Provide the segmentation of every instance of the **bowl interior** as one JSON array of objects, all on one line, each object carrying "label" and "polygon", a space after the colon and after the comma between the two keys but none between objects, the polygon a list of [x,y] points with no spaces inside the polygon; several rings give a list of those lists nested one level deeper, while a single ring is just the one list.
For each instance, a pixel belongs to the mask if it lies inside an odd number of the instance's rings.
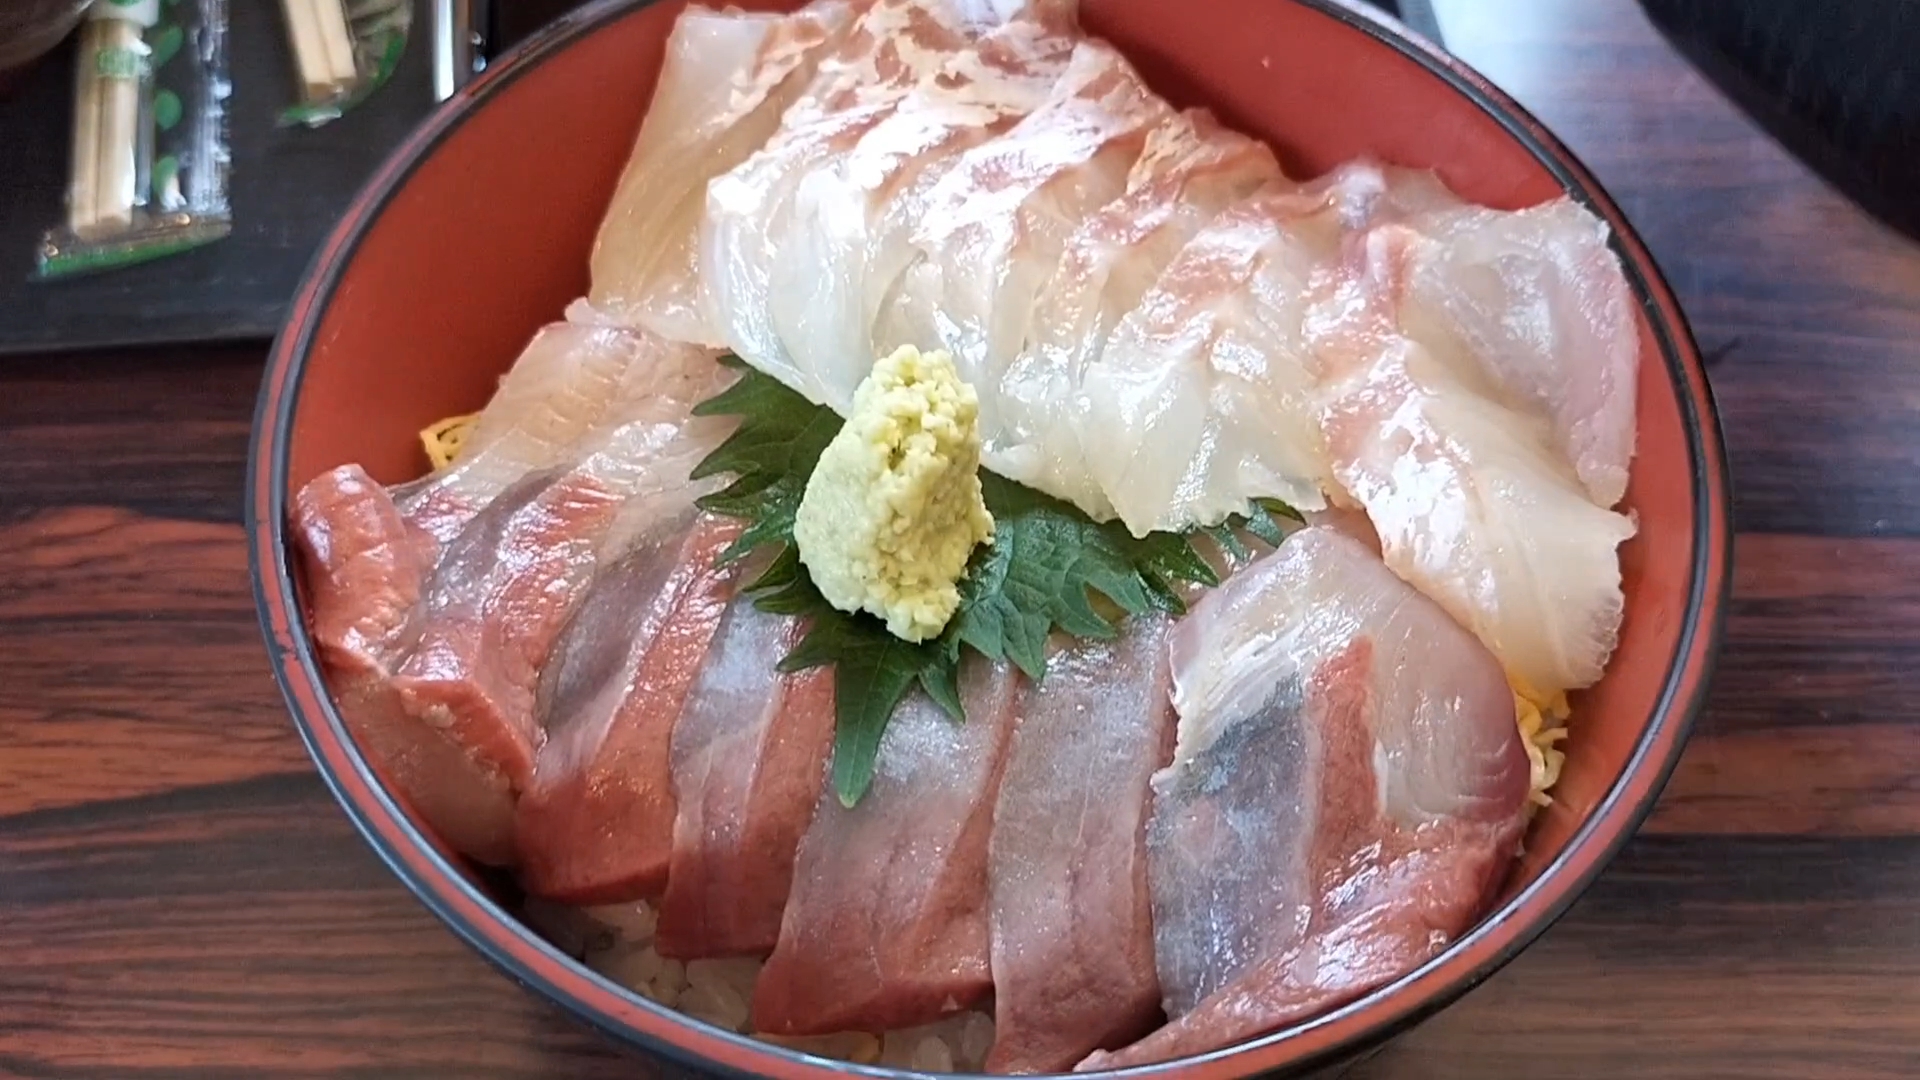
[{"label": "bowl interior", "polygon": [[[322,255],[275,358],[292,362],[284,449],[268,468],[284,467],[284,493],[335,465],[357,460],[382,482],[399,482],[425,471],[415,432],[436,418],[477,408],[533,331],[587,289],[585,256],[648,102],[669,28],[684,3],[665,0],[641,7],[595,8],[574,17],[589,33],[549,33],[529,45],[526,61],[495,69],[397,157]],[[1254,0],[1082,0],[1085,25],[1118,45],[1176,105],[1207,105],[1238,129],[1268,139],[1294,176],[1314,175],[1356,155],[1436,169],[1463,197],[1510,209],[1559,195],[1564,182],[1503,122],[1411,55],[1365,30],[1366,18],[1325,5]],[[1621,551],[1627,609],[1619,648],[1601,685],[1576,698],[1566,769],[1552,807],[1541,815],[1507,889],[1509,898],[1531,886],[1621,781],[1662,709],[1696,589],[1698,462],[1687,428],[1687,372],[1663,354],[1650,317],[1664,309],[1643,295],[1639,446],[1626,502],[1641,530]],[[785,10],[799,4],[749,0],[742,7]],[[268,572],[289,572],[277,556]]]}]

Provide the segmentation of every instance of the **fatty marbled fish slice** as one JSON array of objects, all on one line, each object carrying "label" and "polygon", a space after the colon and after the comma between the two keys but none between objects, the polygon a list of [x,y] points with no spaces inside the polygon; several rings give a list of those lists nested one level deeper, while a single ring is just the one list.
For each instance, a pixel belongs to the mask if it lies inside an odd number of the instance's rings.
[{"label": "fatty marbled fish slice", "polygon": [[1091,1056],[1081,1069],[1132,1067],[1209,1051],[1268,1033],[1351,1000],[1416,968],[1469,928],[1503,875],[1522,831],[1529,780],[1505,674],[1488,650],[1348,535],[1311,527],[1222,586],[1182,620],[1171,645],[1179,735],[1173,764],[1156,776],[1148,839],[1157,960],[1170,1023],[1127,1049]]},{"label": "fatty marbled fish slice", "polygon": [[764,955],[774,948],[791,887],[795,855],[825,784],[835,722],[831,669],[818,668],[791,674],[777,672],[776,663],[798,638],[802,623],[793,618],[760,611],[747,595],[733,599],[672,736],[671,759],[676,815],[666,891],[660,903],[656,945],[662,955],[680,959]]},{"label": "fatty marbled fish slice", "polygon": [[855,808],[844,808],[829,787],[801,844],[778,943],[762,971],[752,1006],[754,1030],[776,1035],[809,1035],[854,1030],[881,1032],[918,1026],[976,1005],[992,990],[987,912],[987,860],[994,803],[1014,718],[1015,673],[1010,664],[973,662],[964,667],[961,691],[967,720],[957,724],[929,699],[917,692],[898,708],[882,737],[873,785]]},{"label": "fatty marbled fish slice", "polygon": [[1174,730],[1167,640],[1171,620],[1154,614],[1129,621],[1114,641],[1082,641],[1051,657],[1045,680],[1025,692],[995,813],[990,852],[990,915],[996,1035],[986,1070],[998,1073],[1064,1072],[1094,1050],[1124,1045],[1151,1030],[1160,1012],[1145,842],[1150,778],[1172,755]]},{"label": "fatty marbled fish slice", "polygon": [[705,317],[698,300],[698,238],[708,181],[741,163],[773,135],[786,108],[798,97],[853,16],[851,4],[824,0],[787,16],[689,7],[675,22],[654,97],[599,232],[592,255],[592,302],[613,317],[645,327],[669,339],[721,346],[725,340]]},{"label": "fatty marbled fish slice", "polygon": [[351,464],[314,478],[300,490],[293,502],[293,537],[305,575],[314,639],[340,712],[362,753],[386,783],[453,850],[488,864],[505,865],[512,861],[513,786],[497,759],[531,752],[511,745],[491,756],[407,715],[392,681],[393,672],[420,637],[421,598],[428,588],[438,547],[432,537],[405,519],[386,490]]},{"label": "fatty marbled fish slice", "polygon": [[908,342],[875,341],[874,322],[902,273],[920,256],[910,237],[925,214],[930,194],[968,150],[997,136],[1039,106],[1064,69],[1076,38],[1037,19],[1020,18],[1000,26],[966,48],[950,53],[938,73],[921,81],[847,151],[810,172],[799,185],[789,211],[775,226],[784,229],[768,299],[773,327],[796,368],[812,373],[827,393],[826,404],[844,413],[874,358]]},{"label": "fatty marbled fish slice", "polygon": [[1545,418],[1509,407],[1407,334],[1400,307],[1409,248],[1422,242],[1401,226],[1381,226],[1351,240],[1338,283],[1310,324],[1326,375],[1321,422],[1340,485],[1365,509],[1377,532],[1386,563],[1473,631],[1530,692],[1546,695],[1595,683],[1615,645],[1623,608],[1617,547],[1635,533],[1632,521],[1592,502]]},{"label": "fatty marbled fish slice", "polygon": [[718,390],[721,370],[708,352],[611,324],[588,304],[575,303],[566,321],[550,324],[535,335],[479,415],[455,463],[424,478],[395,488],[394,497],[409,519],[446,544],[492,499],[531,472],[560,466],[580,453],[580,444],[597,433],[637,419],[684,419],[692,404]]},{"label": "fatty marbled fish slice", "polygon": [[1003,414],[996,451],[1004,475],[1110,514],[1111,506],[1086,467],[1087,452],[1073,424],[1062,423],[1062,411],[1078,396],[1084,371],[1104,352],[1112,328],[1135,307],[1171,261],[1201,227],[1221,210],[1282,176],[1271,152],[1262,144],[1229,131],[1201,109],[1171,115],[1148,131],[1143,152],[1130,171],[1123,194],[1085,219],[1067,239],[1057,269],[1038,297],[1024,348],[1001,377],[999,401]]},{"label": "fatty marbled fish slice", "polygon": [[773,294],[786,223],[803,184],[849,152],[919,85],[938,74],[955,54],[992,27],[976,24],[981,5],[934,0],[870,0],[819,64],[810,83],[782,116],[779,129],[758,151],[708,184],[698,249],[699,289],[703,316],[724,342],[749,363],[817,403],[828,403],[830,390],[790,355],[773,320]]},{"label": "fatty marbled fish slice", "polygon": [[656,897],[665,885],[675,818],[669,742],[731,595],[736,568],[719,566],[718,555],[739,533],[739,524],[702,514],[688,526],[685,520],[662,522],[597,574],[551,651],[539,684],[539,711],[546,739],[517,807],[516,831],[522,883],[531,894],[571,904],[619,904]]},{"label": "fatty marbled fish slice", "polygon": [[981,394],[980,421],[984,460],[997,471],[1000,446],[1007,441],[999,395],[1002,375],[1028,341],[1039,293],[1056,271],[1069,237],[1089,216],[1119,196],[1151,130],[1174,116],[1117,51],[1101,43],[1081,40],[1043,104],[1002,135],[966,152],[928,196],[926,211],[911,239],[926,256],[903,275],[898,293],[880,316],[878,337],[948,349],[960,374]]}]

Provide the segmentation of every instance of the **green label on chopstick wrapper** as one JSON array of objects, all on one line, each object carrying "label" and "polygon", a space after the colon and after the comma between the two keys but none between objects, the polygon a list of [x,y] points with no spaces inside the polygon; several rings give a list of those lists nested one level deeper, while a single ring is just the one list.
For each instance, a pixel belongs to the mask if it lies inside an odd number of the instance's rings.
[{"label": "green label on chopstick wrapper", "polygon": [[167,89],[161,89],[155,93],[152,104],[152,109],[155,126],[162,132],[170,131],[180,122],[183,112],[183,107],[178,95]]},{"label": "green label on chopstick wrapper", "polygon": [[97,51],[94,60],[94,69],[99,76],[106,79],[137,81],[144,73],[144,57],[141,51],[128,48],[108,48]]},{"label": "green label on chopstick wrapper", "polygon": [[149,59],[150,69],[157,70],[165,66],[179,51],[184,41],[184,33],[178,25],[168,25],[157,29],[148,38],[148,46],[151,53]]}]

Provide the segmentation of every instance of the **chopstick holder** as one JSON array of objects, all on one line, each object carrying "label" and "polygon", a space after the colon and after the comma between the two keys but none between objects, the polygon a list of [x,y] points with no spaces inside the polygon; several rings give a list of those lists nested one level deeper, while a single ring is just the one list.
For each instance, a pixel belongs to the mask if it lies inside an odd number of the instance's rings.
[{"label": "chopstick holder", "polygon": [[64,218],[41,236],[34,276],[44,280],[120,267],[183,251],[219,239],[231,230],[226,181],[232,158],[225,134],[225,110],[231,87],[226,66],[227,0],[94,0],[82,25],[75,63],[69,171]]},{"label": "chopstick holder", "polygon": [[292,56],[298,101],[282,113],[282,122],[317,125],[334,119],[386,81],[403,50],[412,17],[410,0],[355,0],[349,8],[347,0],[280,0]]},{"label": "chopstick holder", "polygon": [[353,82],[357,73],[352,42],[344,9],[340,0],[281,0],[304,98],[311,100],[321,100],[339,93]]},{"label": "chopstick holder", "polygon": [[143,32],[158,22],[159,0],[98,0],[89,9],[76,66],[75,109],[68,204],[69,226],[76,235],[88,237],[129,227],[140,198],[141,154],[152,143],[141,129],[146,120],[143,104],[150,52],[143,39]]}]

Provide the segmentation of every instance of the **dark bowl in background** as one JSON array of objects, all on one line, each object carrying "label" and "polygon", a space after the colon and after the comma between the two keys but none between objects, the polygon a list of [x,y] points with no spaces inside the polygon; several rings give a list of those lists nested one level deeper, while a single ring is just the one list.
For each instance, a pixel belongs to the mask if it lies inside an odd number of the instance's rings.
[{"label": "dark bowl in background", "polygon": [[[441,847],[368,770],[331,700],[311,647],[286,530],[289,494],[319,472],[352,460],[388,484],[423,471],[415,432],[433,419],[478,408],[531,333],[587,289],[586,254],[648,102],[679,0],[610,0],[576,12],[535,36],[435,113],[375,176],[316,257],[270,359],[257,409],[246,511],[257,600],[274,665],[299,728],[329,786],[376,851],[446,924],[521,983],[646,1055],[711,1073],[821,1079],[851,1072],[893,1074],[809,1057],[707,1028],[610,983],[548,945],[496,900],[480,877]],[[1464,198],[1513,209],[1569,192],[1609,223],[1641,312],[1639,448],[1625,505],[1641,530],[1621,551],[1627,607],[1619,648],[1603,681],[1577,697],[1565,773],[1496,906],[1479,926],[1425,967],[1359,1001],[1281,1034],[1153,1070],[1218,1080],[1262,1074],[1298,1075],[1349,1059],[1447,1005],[1523,950],[1578,897],[1649,812],[1701,707],[1722,623],[1731,562],[1727,471],[1707,382],[1684,318],[1643,244],[1587,170],[1529,115],[1472,71],[1347,0],[1082,0],[1087,29],[1116,43],[1176,105],[1209,105],[1234,127],[1269,139],[1292,175],[1314,175],[1358,154],[1434,169]],[[793,2],[754,0],[746,8],[797,7]]]}]

